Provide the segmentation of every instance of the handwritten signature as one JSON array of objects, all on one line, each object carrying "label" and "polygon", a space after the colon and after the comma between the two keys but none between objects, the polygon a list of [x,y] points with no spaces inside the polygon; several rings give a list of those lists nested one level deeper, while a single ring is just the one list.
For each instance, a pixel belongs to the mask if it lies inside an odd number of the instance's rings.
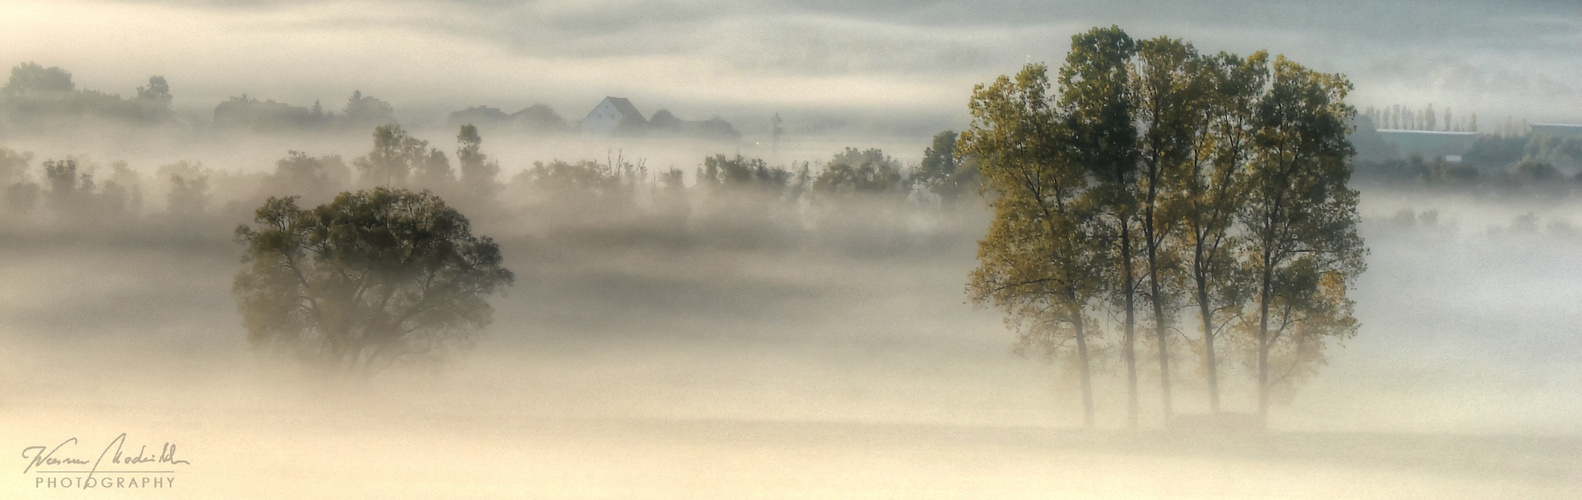
[{"label": "handwritten signature", "polygon": [[[104,466],[143,466],[165,464],[174,465],[190,465],[189,461],[176,458],[176,445],[165,441],[157,454],[148,453],[148,445],[141,446],[136,453],[127,453],[125,442],[128,434],[122,433],[107,445],[95,459],[88,460],[72,453],[68,445],[78,445],[77,437],[68,438],[52,448],[45,446],[30,446],[22,449],[22,457],[29,462],[22,473],[86,473],[90,479],[96,473],[125,472],[159,473],[173,473],[173,470],[158,470],[135,468],[129,469],[125,467],[114,469]],[[76,466],[92,466],[85,470]],[[45,471],[46,466],[54,469]]]}]

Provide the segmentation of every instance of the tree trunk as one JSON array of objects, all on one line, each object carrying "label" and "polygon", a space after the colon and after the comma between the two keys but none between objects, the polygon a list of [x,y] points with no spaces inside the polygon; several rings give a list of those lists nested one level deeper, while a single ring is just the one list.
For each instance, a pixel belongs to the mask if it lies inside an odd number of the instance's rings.
[{"label": "tree trunk", "polygon": [[1154,251],[1150,248],[1150,267],[1154,268],[1151,272],[1151,288],[1157,347],[1159,360],[1162,397],[1162,408],[1164,420],[1167,426],[1173,414],[1168,352],[1167,335],[1164,320],[1163,306],[1160,302],[1160,287],[1153,255]]},{"label": "tree trunk", "polygon": [[1083,427],[1087,429],[1095,429],[1094,409],[1089,357],[1085,336],[1084,324],[1080,309],[1075,312],[1073,319],[1074,330],[1079,360],[1079,376],[1083,405]]},{"label": "tree trunk", "polygon": [[1218,414],[1220,410],[1220,397],[1217,376],[1217,363],[1214,345],[1214,329],[1211,308],[1208,302],[1208,296],[1206,283],[1200,280],[1198,284],[1198,302],[1204,330],[1205,360],[1205,372],[1211,413]]},{"label": "tree trunk", "polygon": [[1144,227],[1149,271],[1151,300],[1159,362],[1163,418],[1167,426],[1173,414],[1166,332],[1157,259],[1157,240],[1153,219],[1153,210],[1151,205],[1145,213]]},{"label": "tree trunk", "polygon": [[1135,313],[1133,284],[1134,280],[1129,225],[1129,218],[1121,217],[1121,258],[1123,281],[1122,291],[1124,295],[1124,323],[1123,356],[1126,364],[1128,397],[1128,428],[1136,428],[1138,423],[1139,402],[1135,350]]},{"label": "tree trunk", "polygon": [[1269,400],[1268,371],[1268,334],[1269,304],[1272,293],[1272,270],[1269,252],[1265,249],[1260,289],[1258,345],[1258,401],[1260,418],[1266,427],[1267,423]]}]

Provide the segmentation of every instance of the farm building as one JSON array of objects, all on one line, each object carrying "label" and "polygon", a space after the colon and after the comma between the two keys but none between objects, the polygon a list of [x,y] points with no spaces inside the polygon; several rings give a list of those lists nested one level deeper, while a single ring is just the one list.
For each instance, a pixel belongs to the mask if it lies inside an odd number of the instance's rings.
[{"label": "farm building", "polygon": [[622,133],[628,133],[640,130],[645,126],[647,121],[628,99],[617,97],[605,97],[580,123],[580,129],[583,134],[607,136]]}]

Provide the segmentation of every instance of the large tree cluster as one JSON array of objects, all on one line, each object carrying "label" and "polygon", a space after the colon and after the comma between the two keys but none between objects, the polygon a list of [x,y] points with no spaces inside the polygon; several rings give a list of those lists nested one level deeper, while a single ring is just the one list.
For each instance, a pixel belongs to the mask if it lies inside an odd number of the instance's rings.
[{"label": "large tree cluster", "polygon": [[[1117,27],[1097,28],[1073,37],[1071,51],[1051,82],[1046,65],[1034,64],[975,89],[970,106],[974,121],[959,139],[956,154],[974,156],[996,213],[967,288],[975,303],[1002,308],[1019,335],[1019,346],[1070,359],[1080,379],[1086,426],[1094,426],[1092,373],[1099,342],[1117,343],[1126,379],[1129,425],[1137,425],[1139,348],[1151,349],[1158,365],[1161,407],[1167,422],[1173,411],[1171,362],[1187,345],[1198,355],[1212,411],[1220,412],[1219,371],[1228,347],[1235,347],[1256,382],[1258,410],[1265,417],[1271,400],[1322,363],[1326,344],[1355,334],[1357,327],[1346,292],[1363,269],[1365,249],[1357,233],[1357,192],[1346,186],[1351,172],[1348,122],[1356,112],[1344,102],[1351,85],[1343,76],[1317,72],[1281,57],[1199,53],[1190,43],[1165,37],[1136,41]],[[1105,315],[1116,318],[1115,333],[1101,328]],[[1196,323],[1196,335],[1183,334],[1184,322]]]}]

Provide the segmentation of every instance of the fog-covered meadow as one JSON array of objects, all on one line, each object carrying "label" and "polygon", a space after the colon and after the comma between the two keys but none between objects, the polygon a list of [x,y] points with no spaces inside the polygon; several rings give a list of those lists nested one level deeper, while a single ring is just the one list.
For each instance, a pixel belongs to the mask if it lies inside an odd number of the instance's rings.
[{"label": "fog-covered meadow", "polygon": [[[1582,483],[1582,138],[1539,135],[1580,121],[1577,6],[1548,0],[1501,2],[976,2],[311,0],[12,0],[0,5],[0,182],[0,451],[13,457],[0,477],[0,498],[821,498],[1577,498]],[[956,152],[958,133],[987,124],[975,86],[1041,63],[1061,68],[1075,34],[1114,25],[1138,41],[1180,36],[1201,55],[1267,50],[1302,64],[1345,101],[1329,107],[1357,154],[1331,163],[1349,168],[1365,264],[1323,276],[1354,287],[1312,301],[1340,320],[1317,328],[1320,348],[1290,356],[1312,372],[1278,384],[1266,423],[1261,425],[1251,296],[1216,343],[1223,415],[1213,418],[1197,313],[1184,297],[1167,313],[1172,409],[1165,408],[1150,318],[1138,321],[1138,426],[1129,427],[1123,316],[1112,289],[1075,309],[1090,326],[1095,428],[1084,428],[1081,382],[1069,345],[1042,352],[1008,310],[974,302],[971,281],[995,215],[977,156]],[[263,332],[246,278],[256,271],[267,200],[294,195],[305,210],[378,188],[425,190],[464,216],[512,279],[475,314],[440,327],[456,341],[384,367],[340,365]],[[1451,135],[1472,145],[1463,155],[1411,150],[1399,137],[1440,145]],[[599,106],[635,105],[637,114],[605,123]],[[1128,133],[1155,129],[1135,113]],[[1242,124],[1195,137],[1232,137]],[[1264,82],[1242,90],[1262,100]]]},{"label": "fog-covered meadow", "polygon": [[[230,291],[242,251],[230,232],[258,202],[256,189],[280,157],[260,154],[207,168],[214,191],[199,214],[167,213],[168,190],[149,181],[138,214],[64,216],[43,202],[28,216],[9,219],[2,241],[5,445],[14,449],[73,436],[93,443],[126,432],[131,440],[176,443],[192,465],[179,471],[180,489],[142,493],[167,496],[478,497],[525,494],[554,498],[837,497],[1093,497],[1563,497],[1581,484],[1577,350],[1575,297],[1578,204],[1570,199],[1520,199],[1365,186],[1361,210],[1370,266],[1353,293],[1362,330],[1273,413],[1268,434],[1166,434],[1145,397],[1142,431],[1123,431],[1123,397],[1113,340],[1101,351],[1098,433],[1076,431],[1081,415],[1071,373],[1039,356],[1016,356],[997,310],[974,309],[962,289],[989,214],[973,193],[948,208],[916,193],[821,194],[698,185],[702,158],[678,153],[674,165],[688,174],[679,211],[649,179],[602,199],[542,191],[508,181],[526,167],[513,159],[546,152],[487,136],[484,151],[501,161],[500,204],[473,210],[474,231],[497,238],[517,284],[492,299],[494,322],[472,348],[451,353],[441,364],[395,367],[370,377],[328,376],[249,345]],[[1177,412],[1207,411],[1195,358],[1186,352],[1177,362]],[[1224,376],[1227,410],[1254,409],[1248,373],[1234,360]],[[655,165],[644,153],[658,142],[606,144],[604,160]],[[352,137],[313,154],[358,157],[369,145]],[[58,497],[12,475],[4,487],[18,497]],[[834,149],[804,159],[818,167]],[[125,167],[155,176],[146,164]]]}]

